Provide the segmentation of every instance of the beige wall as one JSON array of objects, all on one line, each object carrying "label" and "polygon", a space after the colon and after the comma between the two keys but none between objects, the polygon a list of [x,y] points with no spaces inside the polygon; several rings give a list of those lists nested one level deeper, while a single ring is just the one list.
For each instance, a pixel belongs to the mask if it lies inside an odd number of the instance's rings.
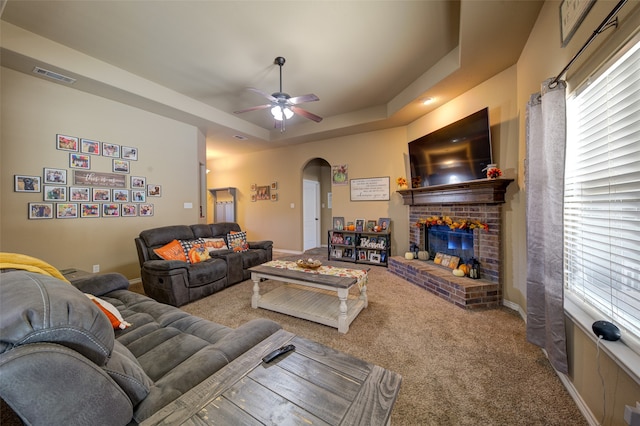
[{"label": "beige wall", "polygon": [[[2,67],[1,82],[2,95],[1,162],[0,251],[19,252],[43,259],[61,269],[73,267],[91,271],[93,265],[99,264],[102,272],[119,271],[131,279],[139,277],[139,268],[133,239],[141,230],[162,225],[198,222],[198,156],[204,154],[204,138],[195,127],[181,123],[8,69]],[[13,191],[13,182],[15,174],[42,176],[44,167],[68,169],[68,186],[72,185],[72,171],[69,167],[69,152],[55,149],[55,138],[57,133],[139,148],[139,160],[130,162],[131,173],[127,177],[128,184],[130,175],[147,177],[147,183],[162,184],[163,196],[147,199],[155,205],[155,215],[151,217],[54,219],[50,220],[29,220],[27,214],[28,202],[43,202],[43,193],[17,193]],[[111,160],[106,157],[92,156],[91,170],[112,173]],[[193,204],[193,209],[184,209],[185,201]]]}]

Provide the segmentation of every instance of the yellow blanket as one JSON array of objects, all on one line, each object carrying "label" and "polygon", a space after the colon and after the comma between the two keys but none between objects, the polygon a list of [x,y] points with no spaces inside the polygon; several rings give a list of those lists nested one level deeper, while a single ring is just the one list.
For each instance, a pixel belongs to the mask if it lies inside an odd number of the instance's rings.
[{"label": "yellow blanket", "polygon": [[62,274],[61,272],[51,265],[39,259],[26,255],[15,253],[0,252],[0,269],[19,269],[51,276],[67,282],[69,282]]}]

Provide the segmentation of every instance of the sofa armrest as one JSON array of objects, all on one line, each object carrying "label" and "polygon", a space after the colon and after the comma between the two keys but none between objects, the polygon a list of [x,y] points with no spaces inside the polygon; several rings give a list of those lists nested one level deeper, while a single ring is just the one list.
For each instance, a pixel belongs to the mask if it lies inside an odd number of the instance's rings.
[{"label": "sofa armrest", "polygon": [[222,249],[220,250],[211,250],[209,253],[210,257],[215,258],[226,258],[226,256],[232,253],[234,253],[233,250],[227,249]]},{"label": "sofa armrest", "polygon": [[225,353],[226,359],[233,360],[262,341],[283,327],[279,324],[271,320],[262,318],[258,318],[249,321],[238,327],[215,343],[215,347]]},{"label": "sofa armrest", "polygon": [[177,260],[151,260],[143,263],[143,268],[156,272],[161,271],[170,271],[176,269],[188,269],[189,264],[183,261]]},{"label": "sofa armrest", "polygon": [[122,289],[127,290],[129,287],[129,282],[126,277],[118,273],[105,273],[107,274],[93,275],[80,278],[72,281],[71,284],[84,293],[88,293],[96,296],[100,296],[116,290],[120,290]]},{"label": "sofa armrest", "polygon": [[273,241],[267,240],[263,240],[261,241],[248,241],[249,248],[252,249],[263,249],[267,250],[273,246]]}]

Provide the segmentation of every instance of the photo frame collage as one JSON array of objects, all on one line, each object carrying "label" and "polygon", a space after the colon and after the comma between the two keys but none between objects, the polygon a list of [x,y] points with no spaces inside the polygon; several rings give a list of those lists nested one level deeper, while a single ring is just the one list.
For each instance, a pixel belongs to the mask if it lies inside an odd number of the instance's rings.
[{"label": "photo frame collage", "polygon": [[[162,186],[157,184],[148,184],[146,178],[141,176],[117,176],[124,174],[129,174],[131,161],[138,161],[138,148],[80,138],[72,136],[56,134],[56,149],[70,152],[69,169],[80,169],[91,170],[91,162],[92,156],[112,157],[112,174],[99,172],[90,174],[101,177],[102,181],[95,182],[87,179],[82,183],[78,184],[80,170],[70,170],[63,168],[44,167],[42,176],[15,175],[14,191],[25,193],[43,193],[42,202],[28,202],[28,219],[56,219],[115,217],[148,217],[154,215],[154,204],[148,202],[148,198],[162,196]],[[102,182],[117,182],[117,185],[98,185]]]},{"label": "photo frame collage", "polygon": [[269,200],[274,201],[278,201],[278,195],[277,191],[278,187],[278,183],[275,181],[268,185],[263,185],[251,184],[250,191],[251,189],[251,202]]},{"label": "photo frame collage", "polygon": [[355,221],[345,221],[344,217],[333,217],[332,224],[332,229],[335,231],[370,232],[379,232],[381,233],[390,232],[390,218],[380,218],[376,220],[355,219]]}]

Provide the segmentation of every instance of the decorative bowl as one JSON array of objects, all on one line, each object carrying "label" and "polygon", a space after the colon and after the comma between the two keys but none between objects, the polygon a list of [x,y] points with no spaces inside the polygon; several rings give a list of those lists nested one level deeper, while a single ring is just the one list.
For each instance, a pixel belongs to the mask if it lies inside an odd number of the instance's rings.
[{"label": "decorative bowl", "polygon": [[309,269],[315,269],[319,268],[322,264],[322,262],[318,260],[308,259],[300,259],[296,261],[297,266],[302,268]]}]

